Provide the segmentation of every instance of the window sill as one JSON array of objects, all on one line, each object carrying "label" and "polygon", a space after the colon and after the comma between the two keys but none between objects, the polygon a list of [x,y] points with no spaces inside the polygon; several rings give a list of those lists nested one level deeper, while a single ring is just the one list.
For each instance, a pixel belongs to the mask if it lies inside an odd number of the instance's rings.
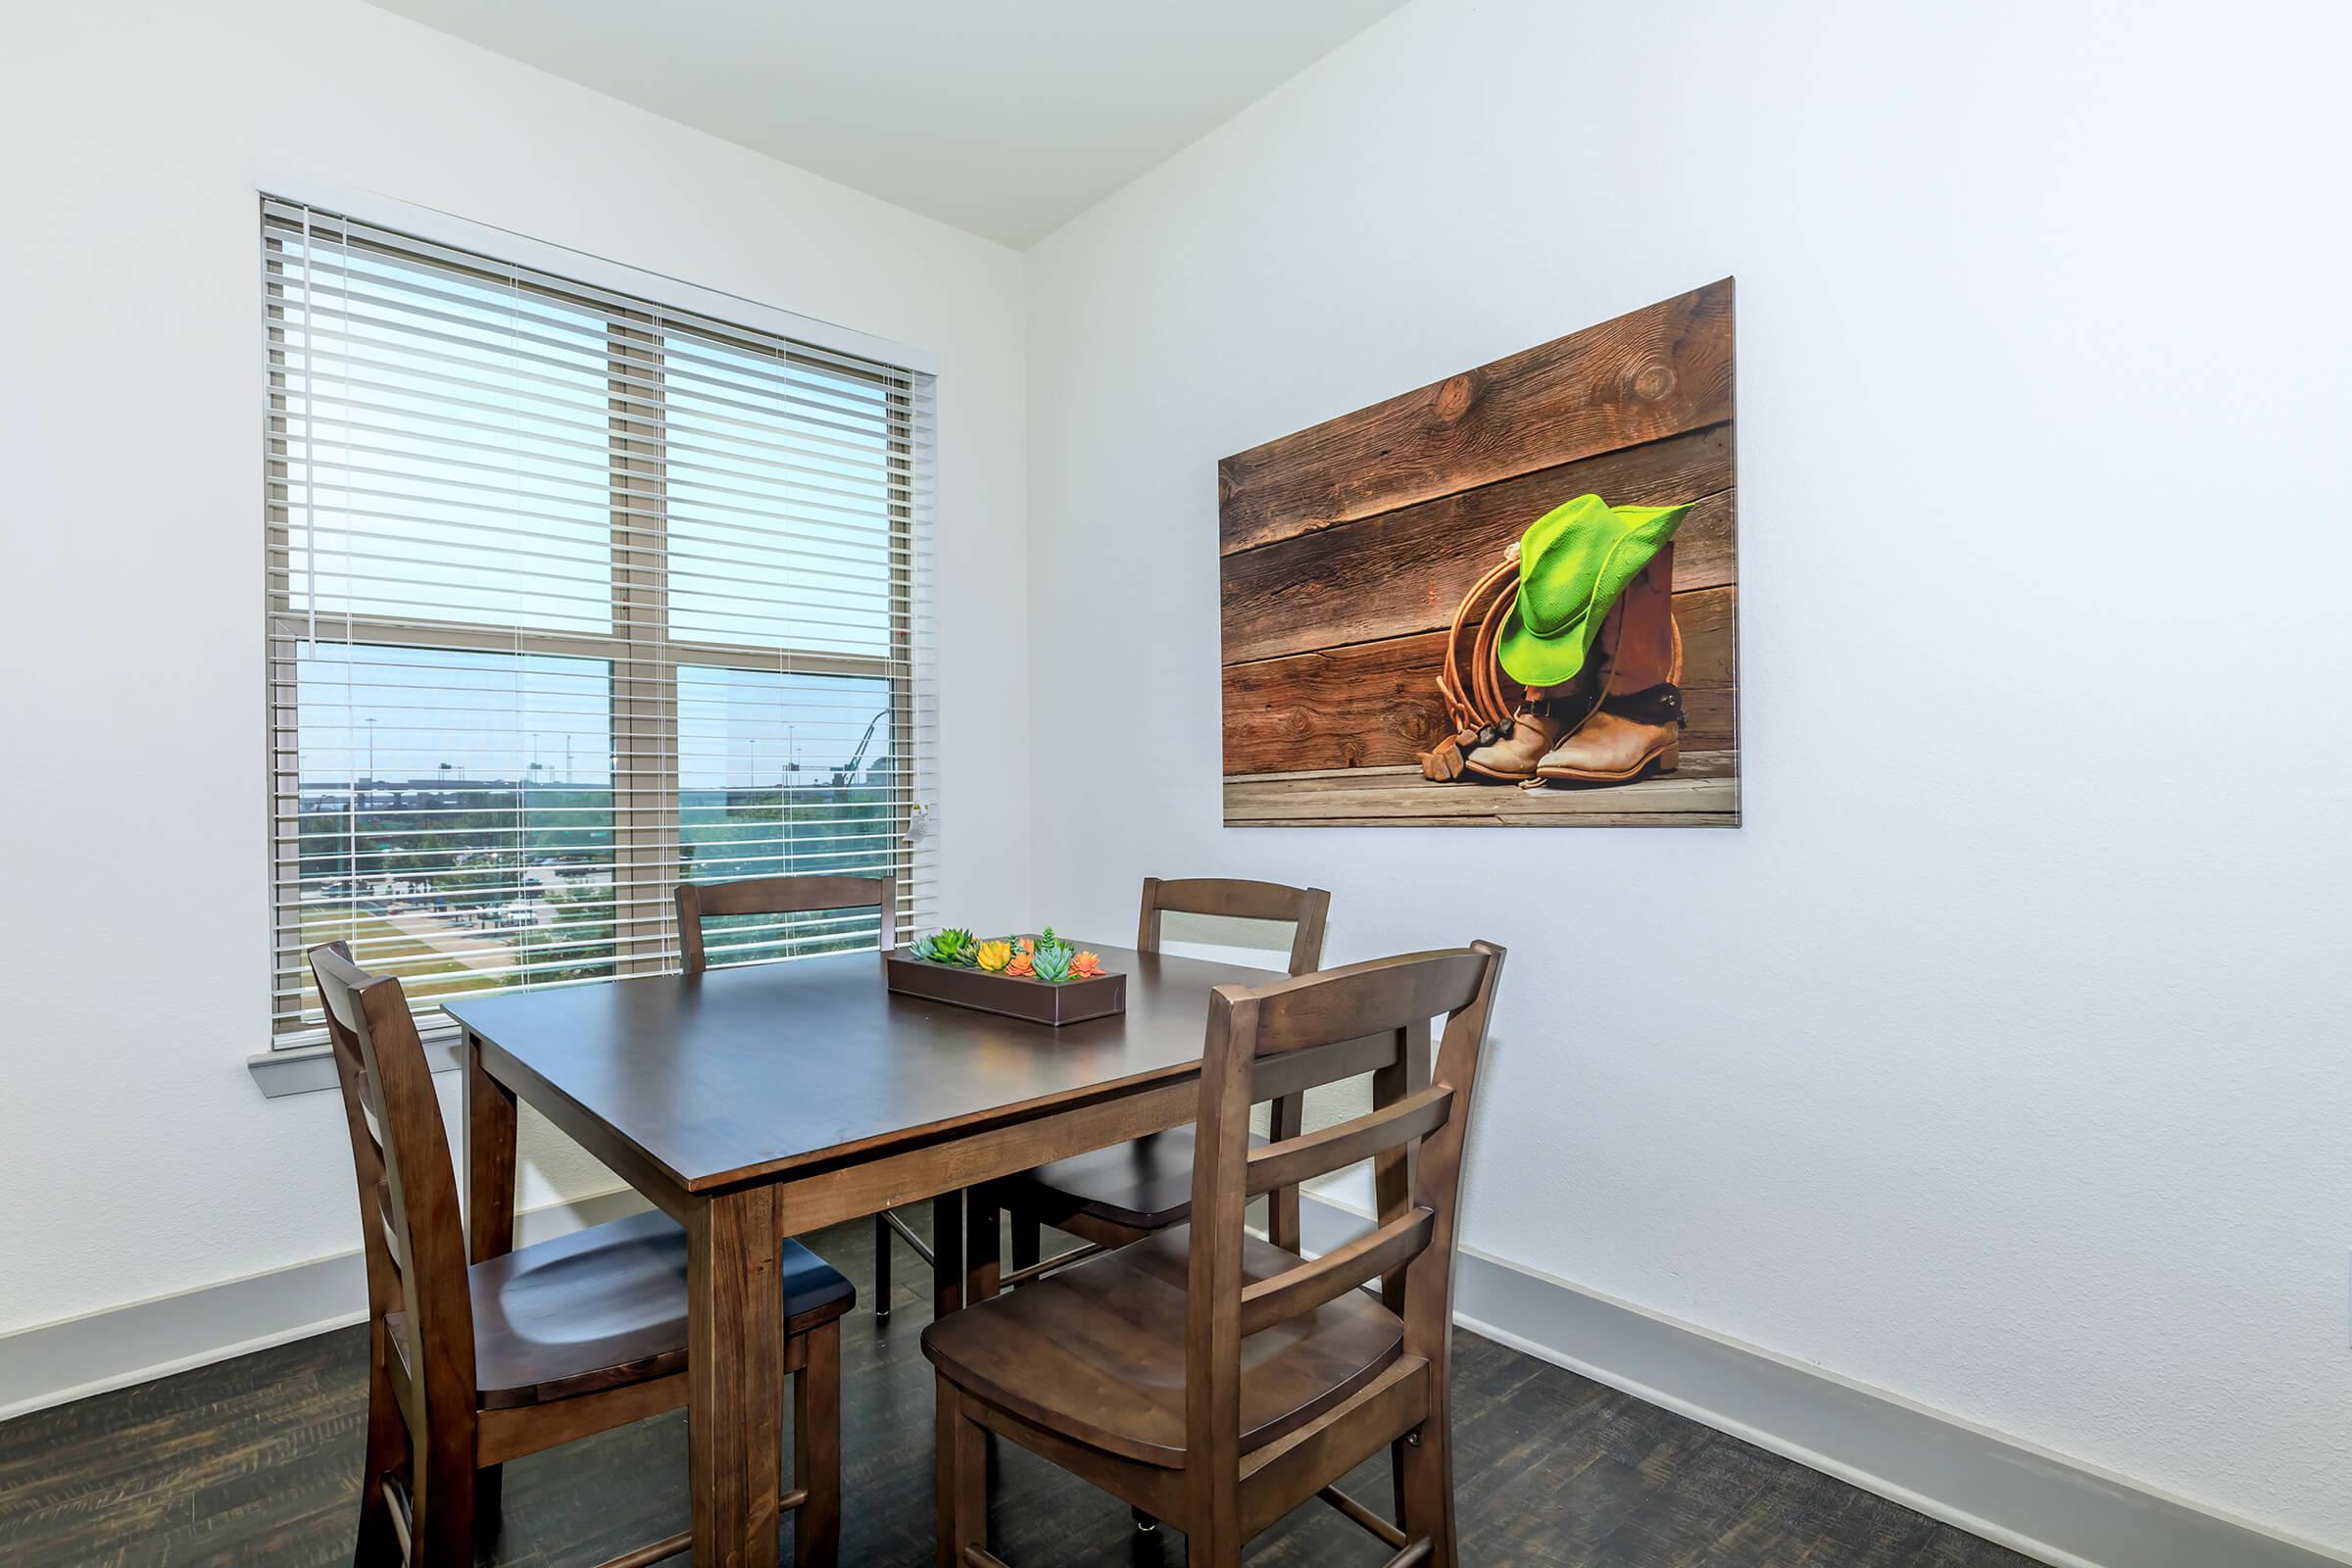
[{"label": "window sill", "polygon": [[[320,1044],[316,1046],[270,1051],[248,1056],[247,1067],[265,1098],[272,1099],[335,1089],[338,1081],[330,1045]],[[436,1073],[456,1070],[462,1063],[455,1037],[446,1034],[438,1038],[427,1036],[422,1044],[429,1068]]]}]

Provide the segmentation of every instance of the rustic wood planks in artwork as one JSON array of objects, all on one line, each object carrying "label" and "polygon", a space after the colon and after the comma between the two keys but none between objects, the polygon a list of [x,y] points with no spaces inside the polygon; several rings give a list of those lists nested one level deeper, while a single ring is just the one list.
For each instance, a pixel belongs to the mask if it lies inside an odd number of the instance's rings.
[{"label": "rustic wood planks in artwork", "polygon": [[[1733,410],[1733,283],[1727,279],[1228,458],[1219,466],[1225,802],[1227,825],[1462,824],[1571,825],[1736,825],[1740,817],[1737,753],[1737,497]],[[1421,779],[1415,760],[1452,730],[1437,685],[1449,620],[1461,597],[1545,511],[1588,492],[1615,505],[1693,505],[1676,536],[1672,606],[1684,646],[1682,764],[1678,771],[1621,785],[1536,789]]]}]

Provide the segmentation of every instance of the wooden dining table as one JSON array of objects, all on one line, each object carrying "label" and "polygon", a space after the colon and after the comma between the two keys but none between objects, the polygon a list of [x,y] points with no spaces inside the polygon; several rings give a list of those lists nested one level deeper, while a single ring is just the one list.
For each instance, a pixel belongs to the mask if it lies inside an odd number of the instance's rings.
[{"label": "wooden dining table", "polygon": [[689,1447],[693,1562],[729,1568],[768,1568],[777,1561],[782,1457],[782,1295],[776,1260],[781,1240],[919,1200],[934,1200],[935,1310],[954,1311],[996,1266],[993,1245],[964,1246],[960,1194],[982,1182],[1194,1121],[1211,989],[1283,979],[1274,971],[1098,945],[1106,968],[1127,975],[1125,1013],[1057,1028],[887,992],[880,957],[871,952],[455,1000],[444,1007],[464,1030],[469,1255],[476,1263],[512,1250],[514,1232],[517,1101],[528,1103],[683,1227],[689,1239]]}]

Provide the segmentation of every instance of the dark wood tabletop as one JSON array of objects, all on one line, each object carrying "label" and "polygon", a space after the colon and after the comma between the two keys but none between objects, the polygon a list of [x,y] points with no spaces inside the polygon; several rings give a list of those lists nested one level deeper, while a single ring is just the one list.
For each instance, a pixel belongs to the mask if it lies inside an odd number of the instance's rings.
[{"label": "dark wood tabletop", "polygon": [[1037,1114],[1040,1109],[1200,1074],[1210,991],[1223,984],[1260,985],[1284,978],[1274,971],[1096,945],[1106,968],[1128,975],[1125,1013],[1058,1029],[887,992],[878,956],[869,952],[710,971],[694,978],[663,974],[549,991],[469,997],[446,1003],[445,1010],[481,1042],[486,1066],[533,1104],[565,1103],[599,1123],[690,1193],[908,1149]]}]

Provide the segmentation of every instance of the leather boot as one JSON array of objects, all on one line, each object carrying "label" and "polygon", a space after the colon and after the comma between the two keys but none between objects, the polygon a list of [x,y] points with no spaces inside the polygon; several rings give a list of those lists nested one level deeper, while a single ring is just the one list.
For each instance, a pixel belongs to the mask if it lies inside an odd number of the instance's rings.
[{"label": "leather boot", "polygon": [[1463,773],[1499,782],[1524,782],[1535,778],[1538,762],[1592,712],[1597,685],[1580,680],[1562,687],[1529,689],[1524,695],[1508,730],[1467,752],[1460,766]]},{"label": "leather boot", "polygon": [[1630,782],[1651,771],[1674,772],[1679,764],[1679,744],[1685,720],[1681,705],[1682,642],[1672,610],[1673,544],[1668,542],[1624,592],[1593,650],[1603,662],[1599,700],[1593,713],[1539,760],[1534,772],[1539,779],[1597,784]]}]

